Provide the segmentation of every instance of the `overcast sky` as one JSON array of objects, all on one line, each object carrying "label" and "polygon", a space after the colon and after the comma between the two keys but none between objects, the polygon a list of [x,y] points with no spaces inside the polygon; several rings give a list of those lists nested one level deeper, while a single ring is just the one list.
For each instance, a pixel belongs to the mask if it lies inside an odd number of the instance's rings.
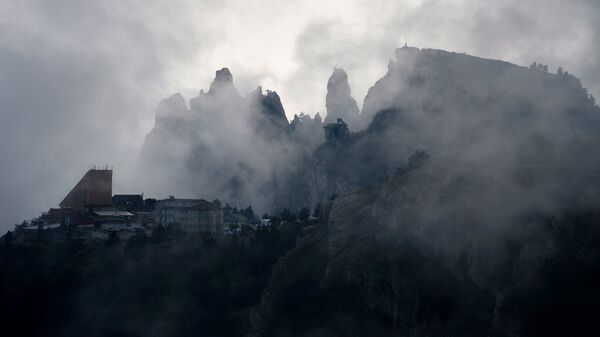
[{"label": "overcast sky", "polygon": [[469,0],[442,1],[430,0],[391,1],[387,0],[323,1],[171,0],[167,1],[120,0],[94,1],[66,0],[0,1],[0,232],[57,205],[91,164],[114,166],[114,192],[142,193],[143,187],[129,186],[128,181],[146,133],[153,127],[155,107],[159,100],[180,91],[187,101],[209,85],[216,69],[226,66],[231,69],[238,88],[243,94],[258,85],[277,91],[282,98],[288,117],[301,111],[311,114],[324,111],[327,79],[335,65],[347,69],[354,96],[361,106],[368,87],[385,74],[388,61],[407,36],[409,45],[425,48],[438,48],[527,65],[534,61],[546,63],[553,72],[559,65],[581,78],[592,94],[600,98],[600,6],[592,0],[544,0],[530,1],[508,0],[497,3]]}]

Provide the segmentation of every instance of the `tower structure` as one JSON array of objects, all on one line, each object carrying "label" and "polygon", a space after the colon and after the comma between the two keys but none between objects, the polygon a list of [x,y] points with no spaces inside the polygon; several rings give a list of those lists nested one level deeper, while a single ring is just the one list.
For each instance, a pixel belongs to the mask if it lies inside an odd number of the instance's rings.
[{"label": "tower structure", "polygon": [[92,168],[86,172],[86,173],[75,186],[67,195],[59,205],[62,208],[71,208],[77,210],[83,210],[89,207],[102,206],[108,206],[112,204],[112,169],[98,169]]}]

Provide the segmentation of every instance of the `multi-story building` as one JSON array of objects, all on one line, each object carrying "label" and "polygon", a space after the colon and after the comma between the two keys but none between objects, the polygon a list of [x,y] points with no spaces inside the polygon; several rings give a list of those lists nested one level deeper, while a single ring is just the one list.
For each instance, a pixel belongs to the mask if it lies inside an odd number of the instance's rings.
[{"label": "multi-story building", "polygon": [[176,224],[180,225],[183,230],[187,232],[200,233],[214,233],[219,235],[223,233],[223,210],[217,205],[202,199],[178,199],[170,196],[170,198],[156,201],[155,210],[155,223],[165,225]]}]

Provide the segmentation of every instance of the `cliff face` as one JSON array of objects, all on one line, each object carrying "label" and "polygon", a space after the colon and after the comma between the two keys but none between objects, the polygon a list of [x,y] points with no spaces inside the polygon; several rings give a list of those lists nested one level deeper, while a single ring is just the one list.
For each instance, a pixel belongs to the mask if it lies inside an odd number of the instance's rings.
[{"label": "cliff face", "polygon": [[[158,193],[166,194],[174,190],[183,190],[185,194],[201,194],[243,204],[260,204],[259,209],[267,211],[284,207],[297,208],[315,204],[334,194],[342,194],[378,183],[390,176],[416,151],[423,150],[433,159],[452,160],[465,165],[481,165],[483,171],[502,168],[507,172],[517,167],[541,167],[551,171],[573,166],[591,169],[600,166],[597,154],[600,143],[600,111],[576,77],[563,73],[555,74],[502,62],[442,51],[401,48],[396,51],[396,59],[390,62],[387,74],[373,85],[365,99],[361,115],[356,114],[356,103],[351,96],[346,72],[336,68],[329,81],[326,103],[328,110],[327,121],[336,116],[346,118],[351,131],[354,123],[368,123],[361,132],[339,132],[325,142],[321,122],[302,114],[288,124],[280,97],[274,92],[258,89],[243,97],[237,93],[229,70],[219,70],[209,91],[191,100],[189,110],[181,96],[173,96],[158,107],[156,128],[149,134],[141,156],[144,170],[157,172],[146,186],[160,186]],[[338,129],[329,125],[326,130]]]},{"label": "cliff face", "polygon": [[599,167],[597,152],[600,141],[600,111],[576,77],[569,75],[557,74],[521,67],[504,62],[436,50],[421,50],[414,48],[401,48],[396,51],[396,60],[390,62],[387,74],[370,89],[365,99],[361,119],[369,123],[362,132],[354,133],[344,141],[329,142],[318,148],[307,170],[315,180],[309,183],[322,189],[314,195],[338,194],[377,183],[393,174],[396,168],[403,166],[409,156],[416,151],[425,150],[432,158],[482,165],[484,170],[491,169],[532,166],[553,169],[560,166]]},{"label": "cliff face", "polygon": [[[597,304],[597,291],[585,279],[600,277],[599,230],[600,213],[592,207],[600,200],[598,189],[591,193],[578,193],[569,189],[577,187],[577,182],[560,183],[560,193],[553,194],[557,199],[540,197],[540,192],[549,190],[547,183],[560,176],[550,175],[525,181],[519,174],[508,180],[501,172],[483,172],[475,167],[433,161],[423,166],[403,171],[377,186],[340,196],[333,202],[323,223],[307,232],[298,242],[297,246],[275,265],[270,285],[263,294],[262,303],[253,316],[254,336],[396,336],[400,335],[431,336],[549,336],[571,334],[575,325],[579,335],[590,336],[594,333],[594,316],[586,309]],[[558,201],[562,192],[582,201],[570,204],[568,209],[546,208],[549,202]],[[589,184],[598,186],[600,178],[598,174]],[[536,171],[527,171],[524,175],[535,175]]]},{"label": "cliff face", "polygon": [[[306,169],[312,198],[337,195],[321,225],[311,229],[275,267],[271,282],[253,316],[254,336],[548,336],[576,334],[591,337],[595,332],[594,316],[587,308],[598,306],[598,293],[588,279],[600,279],[599,226],[600,178],[599,147],[600,111],[576,77],[515,66],[508,63],[434,50],[402,48],[389,66],[388,73],[369,90],[361,116],[370,122],[362,132],[330,138],[316,150]],[[287,272],[302,269],[302,275]]]}]

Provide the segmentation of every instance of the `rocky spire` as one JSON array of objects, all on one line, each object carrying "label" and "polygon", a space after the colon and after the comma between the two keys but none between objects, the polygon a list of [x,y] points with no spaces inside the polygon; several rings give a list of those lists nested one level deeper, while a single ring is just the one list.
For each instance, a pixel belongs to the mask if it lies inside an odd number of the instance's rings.
[{"label": "rocky spire", "polygon": [[322,118],[319,112],[317,112],[314,117],[314,121],[318,123],[318,124],[322,124]]},{"label": "rocky spire", "polygon": [[328,81],[327,88],[326,102],[327,114],[325,119],[325,123],[336,123],[338,118],[343,119],[350,127],[352,129],[358,126],[359,110],[357,103],[351,95],[351,89],[348,82],[348,74],[341,68],[336,67]]},{"label": "rocky spire", "polygon": [[264,134],[272,136],[275,135],[280,136],[287,131],[289,124],[280,98],[276,92],[267,90],[265,95],[260,85],[255,90],[251,91],[247,96],[252,114],[255,118],[255,120],[258,130]]},{"label": "rocky spire", "polygon": [[213,95],[222,93],[231,92],[239,95],[233,83],[233,77],[229,69],[226,67],[216,71],[215,78],[211,84],[208,93],[209,95]]}]

